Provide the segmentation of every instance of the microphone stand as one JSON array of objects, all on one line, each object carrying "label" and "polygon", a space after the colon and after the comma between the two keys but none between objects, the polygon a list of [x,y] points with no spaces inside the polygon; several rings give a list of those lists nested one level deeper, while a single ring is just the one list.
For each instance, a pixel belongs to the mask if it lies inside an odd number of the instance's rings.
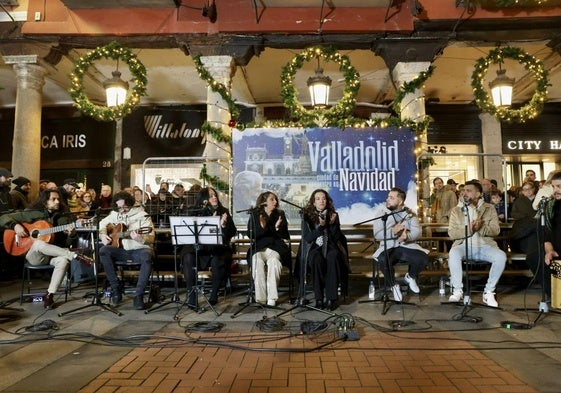
[{"label": "microphone stand", "polygon": [[[274,317],[277,318],[298,308],[302,308],[321,312],[331,316],[334,316],[338,314],[326,310],[315,307],[309,304],[309,300],[306,297],[307,275],[307,256],[302,256],[299,252],[300,257],[299,270],[299,282],[298,297],[295,301],[293,307],[283,311]],[[279,200],[299,209],[299,213],[301,218],[301,231],[303,235],[305,222],[303,208],[291,202],[281,199]],[[303,238],[300,239],[300,251],[302,248]],[[294,275],[292,271],[290,275]]]},{"label": "microphone stand", "polygon": [[[382,220],[383,224],[383,252],[385,259],[386,269],[387,273],[391,271],[391,267],[389,255],[389,250],[387,246],[387,219],[391,216],[407,211],[407,207],[403,209],[386,213],[377,217],[354,224],[353,226],[358,226],[371,221]],[[394,285],[395,282],[393,278],[390,279],[385,273],[384,278],[384,290],[380,299],[372,299],[359,301],[359,303],[374,303],[383,302],[382,316],[386,314],[394,303],[405,305],[415,305],[412,303],[394,300],[390,300],[388,294],[388,283]],[[375,261],[373,257],[372,262],[372,280],[375,276]],[[399,323],[400,326],[407,326],[412,322],[405,321]],[[396,321],[392,321],[392,325],[396,325]]]},{"label": "microphone stand", "polygon": [[252,240],[251,230],[252,231],[256,230],[254,228],[256,224],[254,221],[254,211],[258,209],[262,205],[258,205],[258,206],[236,211],[236,213],[241,213],[246,212],[249,214],[248,231],[248,236],[250,240],[250,249],[247,251],[251,251],[251,257],[247,261],[248,265],[249,277],[249,284],[246,301],[238,304],[241,308],[231,315],[232,320],[235,318],[244,310],[249,307],[258,307],[264,309],[266,306],[259,303],[255,301],[255,292],[254,285],[252,260],[255,253],[255,239]]},{"label": "microphone stand", "polygon": [[480,322],[484,319],[478,316],[472,316],[468,315],[469,311],[476,306],[499,310],[503,309],[499,307],[492,307],[482,303],[471,302],[471,292],[470,271],[474,263],[479,261],[469,257],[469,250],[468,239],[470,238],[469,231],[470,220],[469,216],[468,203],[464,203],[464,205],[461,209],[464,215],[464,237],[465,255],[462,261],[466,266],[466,272],[465,276],[466,284],[466,291],[463,299],[463,303],[457,302],[441,302],[441,304],[450,304],[463,305],[463,309],[457,318],[454,318],[459,321],[466,319],[469,321],[476,323]]}]

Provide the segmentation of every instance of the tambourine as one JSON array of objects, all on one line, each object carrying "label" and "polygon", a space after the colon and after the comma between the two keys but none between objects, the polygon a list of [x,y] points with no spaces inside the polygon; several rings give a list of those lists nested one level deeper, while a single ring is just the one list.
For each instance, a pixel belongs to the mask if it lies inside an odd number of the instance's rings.
[{"label": "tambourine", "polygon": [[550,268],[552,272],[552,276],[556,278],[561,279],[561,260],[552,260],[551,265],[550,263]]}]

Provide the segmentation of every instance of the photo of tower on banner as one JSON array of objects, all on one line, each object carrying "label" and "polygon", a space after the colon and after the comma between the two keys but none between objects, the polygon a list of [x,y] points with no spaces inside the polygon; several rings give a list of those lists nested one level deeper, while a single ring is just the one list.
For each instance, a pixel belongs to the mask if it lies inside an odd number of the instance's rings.
[{"label": "photo of tower on banner", "polygon": [[[415,141],[415,133],[409,128],[391,128],[348,128],[344,130],[337,128],[249,128],[242,131],[233,129],[233,206],[235,212],[253,207],[259,194],[264,191],[273,191],[278,197],[303,207],[314,190],[320,188],[327,190],[333,199],[342,224],[350,225],[372,218],[380,204],[384,204],[389,190],[396,186],[407,192],[406,206],[416,212],[417,208]],[[279,208],[285,211],[291,226],[300,226],[299,209],[281,201]],[[246,212],[234,213],[235,224],[246,225],[248,217]]]}]

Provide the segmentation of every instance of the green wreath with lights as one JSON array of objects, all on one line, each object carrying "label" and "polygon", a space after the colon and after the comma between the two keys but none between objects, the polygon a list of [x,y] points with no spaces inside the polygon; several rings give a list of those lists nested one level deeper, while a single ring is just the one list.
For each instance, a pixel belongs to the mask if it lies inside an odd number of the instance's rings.
[{"label": "green wreath with lights", "polygon": [[[281,97],[283,98],[285,107],[287,107],[292,115],[306,125],[313,125],[319,118],[323,117],[328,125],[337,125],[337,122],[349,116],[354,109],[356,96],[360,87],[360,75],[352,65],[348,57],[339,53],[334,47],[312,47],[306,49],[294,57],[286,66],[282,68],[281,77]],[[317,57],[322,57],[326,62],[333,61],[339,63],[339,71],[342,73],[345,80],[345,87],[343,93],[343,97],[335,105],[328,109],[318,108],[308,110],[297,100],[297,90],[294,85],[294,78],[296,73],[302,66],[305,61],[309,61]]]},{"label": "green wreath with lights", "polygon": [[[82,113],[101,121],[112,121],[130,114],[140,103],[140,98],[146,94],[146,88],[147,80],[145,67],[140,61],[135,54],[128,49],[121,46],[116,42],[111,42],[110,44],[98,47],[78,59],[70,75],[71,81],[71,87],[69,92],[74,102],[74,106],[79,109]],[[123,104],[113,107],[109,107],[92,103],[86,94],[83,84],[83,78],[89,68],[93,63],[102,58],[124,61],[128,66],[132,77],[131,82],[135,85],[128,94]]]},{"label": "green wreath with lights", "polygon": [[[483,110],[506,122],[514,122],[523,123],[528,120],[537,117],[543,109],[547,94],[547,87],[550,85],[548,81],[548,72],[545,70],[542,62],[520,48],[514,47],[505,47],[501,48],[497,48],[489,52],[488,56],[477,61],[472,75],[472,85],[476,104]],[[511,58],[523,65],[526,70],[533,74],[536,84],[536,88],[533,96],[527,104],[518,109],[513,109],[509,107],[499,107],[495,106],[487,89],[484,88],[483,83],[489,67],[493,63],[502,63],[505,58]]]}]

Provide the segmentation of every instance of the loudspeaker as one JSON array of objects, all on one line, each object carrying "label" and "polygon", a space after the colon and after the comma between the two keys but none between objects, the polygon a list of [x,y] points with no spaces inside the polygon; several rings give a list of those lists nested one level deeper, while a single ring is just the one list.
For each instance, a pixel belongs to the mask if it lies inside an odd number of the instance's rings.
[{"label": "loudspeaker", "polygon": [[94,270],[93,266],[86,266],[82,263],[76,260],[72,260],[70,265],[71,270],[72,282],[75,283],[82,283],[92,281],[94,280]]}]

